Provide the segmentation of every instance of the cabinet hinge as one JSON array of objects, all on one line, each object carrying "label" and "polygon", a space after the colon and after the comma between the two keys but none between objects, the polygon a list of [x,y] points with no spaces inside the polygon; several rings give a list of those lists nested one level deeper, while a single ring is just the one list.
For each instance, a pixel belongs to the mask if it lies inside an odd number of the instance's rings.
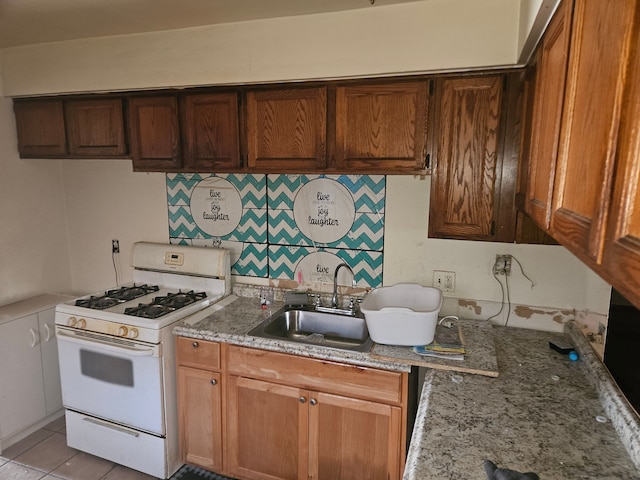
[{"label": "cabinet hinge", "polygon": [[490,224],[490,234],[491,236],[495,235],[496,224],[495,221],[492,221]]},{"label": "cabinet hinge", "polygon": [[430,155],[431,154],[427,153],[425,159],[425,168],[427,169],[431,168],[430,159]]}]

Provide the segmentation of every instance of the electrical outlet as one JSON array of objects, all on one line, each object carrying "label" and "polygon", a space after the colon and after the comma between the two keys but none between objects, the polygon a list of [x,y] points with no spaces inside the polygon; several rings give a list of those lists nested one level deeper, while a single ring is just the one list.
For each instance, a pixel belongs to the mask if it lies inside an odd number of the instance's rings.
[{"label": "electrical outlet", "polygon": [[112,242],[112,253],[120,253],[119,240],[115,239],[113,239]]},{"label": "electrical outlet", "polygon": [[510,276],[511,268],[512,256],[508,254],[497,254],[493,268],[493,275],[505,275]]},{"label": "electrical outlet", "polygon": [[455,292],[455,272],[443,271],[434,271],[433,276],[433,286],[439,289],[444,292]]}]

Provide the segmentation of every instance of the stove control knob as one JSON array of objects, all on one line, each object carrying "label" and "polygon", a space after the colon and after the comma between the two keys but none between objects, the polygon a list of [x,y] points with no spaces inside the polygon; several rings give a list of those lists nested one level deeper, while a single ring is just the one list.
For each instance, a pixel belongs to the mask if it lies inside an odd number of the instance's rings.
[{"label": "stove control knob", "polygon": [[84,318],[80,318],[75,325],[78,328],[82,329],[86,328],[86,321]]},{"label": "stove control knob", "polygon": [[125,337],[127,336],[128,332],[128,330],[126,326],[120,326],[118,330],[118,335]]},{"label": "stove control knob", "polygon": [[67,321],[67,325],[72,327],[76,325],[77,321],[78,320],[74,317],[72,316],[70,317],[69,317]]},{"label": "stove control knob", "polygon": [[134,339],[138,337],[139,333],[138,329],[134,328],[131,328],[129,331],[128,336],[129,338]]}]

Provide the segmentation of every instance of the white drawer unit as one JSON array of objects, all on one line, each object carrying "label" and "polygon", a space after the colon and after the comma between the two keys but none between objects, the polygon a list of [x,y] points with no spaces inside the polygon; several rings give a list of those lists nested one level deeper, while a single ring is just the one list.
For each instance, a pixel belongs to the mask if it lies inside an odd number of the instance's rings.
[{"label": "white drawer unit", "polygon": [[0,307],[0,397],[0,452],[63,414],[57,344],[54,321],[55,315],[55,307],[59,302],[67,301],[70,297],[54,295],[42,295],[26,300]]}]

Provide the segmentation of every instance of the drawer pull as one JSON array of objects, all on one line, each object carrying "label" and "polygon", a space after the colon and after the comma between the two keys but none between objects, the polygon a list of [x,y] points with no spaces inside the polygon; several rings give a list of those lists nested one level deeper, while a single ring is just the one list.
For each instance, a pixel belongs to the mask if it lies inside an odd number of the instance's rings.
[{"label": "drawer pull", "polygon": [[199,344],[199,343],[195,341],[193,342],[192,343],[192,347],[194,348],[198,348]]}]

